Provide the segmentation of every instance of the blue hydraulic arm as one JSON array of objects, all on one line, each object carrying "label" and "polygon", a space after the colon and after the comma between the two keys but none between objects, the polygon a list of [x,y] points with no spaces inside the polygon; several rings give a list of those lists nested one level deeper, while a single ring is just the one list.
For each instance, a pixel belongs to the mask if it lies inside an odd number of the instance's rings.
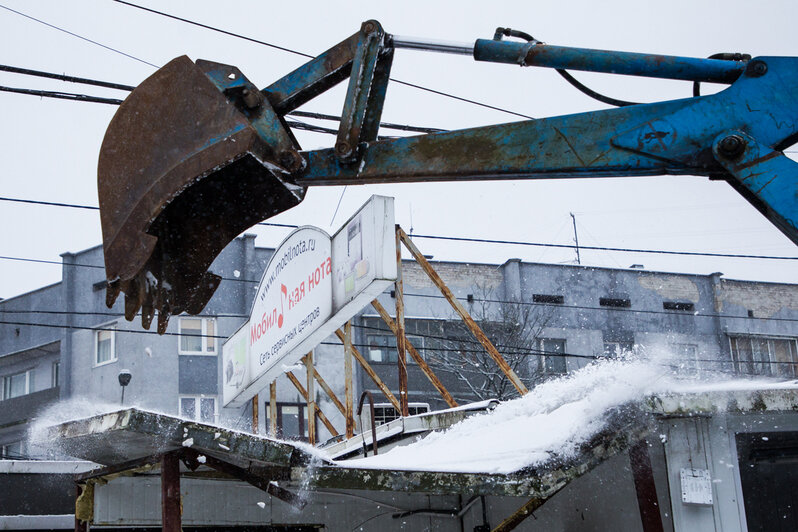
[{"label": "blue hydraulic arm", "polygon": [[[221,279],[207,270],[227,243],[255,223],[299,204],[309,186],[430,181],[607,177],[665,175],[699,175],[728,182],[798,245],[798,166],[782,152],[798,140],[798,58],[731,55],[716,60],[550,46],[514,30],[499,29],[493,40],[478,40],[472,44],[442,43],[388,35],[377,21],[365,21],[358,32],[261,91],[234,66],[177,57],[139,85],[123,103],[108,128],[100,153],[98,180],[109,305],[124,291],[128,320],[140,310],[146,328],[158,311],[158,332],[164,332],[169,314],[201,312]],[[470,55],[480,61],[563,69],[726,84],[730,86],[715,94],[647,104],[628,104],[612,109],[401,138],[379,139],[378,134],[394,51],[401,48]],[[348,84],[334,147],[303,152],[284,116],[346,79]],[[501,40],[506,35],[525,38],[527,42]]]}]

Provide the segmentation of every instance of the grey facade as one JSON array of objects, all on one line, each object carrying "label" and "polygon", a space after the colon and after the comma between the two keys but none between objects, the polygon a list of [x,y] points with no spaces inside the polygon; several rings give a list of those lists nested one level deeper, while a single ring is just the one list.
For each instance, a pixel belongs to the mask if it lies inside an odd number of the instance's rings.
[{"label": "grey facade", "polygon": [[[795,379],[798,360],[798,285],[725,280],[720,274],[696,275],[651,272],[640,269],[615,269],[529,263],[512,259],[500,265],[436,262],[432,264],[455,294],[485,326],[500,319],[502,307],[522,308],[538,318],[539,330],[525,340],[517,370],[528,385],[564,370],[572,371],[602,356],[612,356],[633,347],[666,368],[702,375],[722,373],[765,374]],[[61,399],[84,398],[100,403],[119,404],[121,391],[117,378],[120,369],[129,369],[134,377],[125,391],[125,404],[245,429],[250,427],[251,407],[237,409],[221,407],[221,344],[246,320],[258,282],[273,250],[254,247],[254,236],[245,235],[229,245],[210,268],[225,279],[201,316],[171,319],[166,336],[143,331],[139,323],[124,321],[121,297],[113,309],[106,309],[101,247],[63,256],[63,282],[0,302],[0,385],[4,386],[0,411],[0,444],[7,454],[26,454],[23,442],[30,421],[39,410]],[[435,370],[436,353],[457,352],[458,344],[446,339],[458,322],[451,308],[415,262],[405,261],[403,268],[406,316],[410,340]],[[355,344],[395,394],[398,387],[396,365],[390,358],[390,333],[370,306],[353,319]],[[286,378],[277,379],[278,417],[288,437],[308,431],[303,397]],[[337,338],[329,338],[315,350],[316,368],[341,398],[343,394],[343,351]],[[413,362],[409,363],[409,401],[435,409],[447,406]],[[454,373],[441,370],[440,364],[435,371],[460,403],[479,398]],[[317,403],[339,432],[343,432],[343,417],[324,393],[316,386]],[[370,389],[379,403],[385,402],[370,379],[359,369],[354,394]],[[267,427],[268,390],[259,395],[259,427]],[[393,314],[395,299],[387,290],[379,300]],[[332,435],[318,422],[319,441]],[[300,368],[295,373],[304,384],[305,374]],[[502,338],[494,339],[503,351]]]}]

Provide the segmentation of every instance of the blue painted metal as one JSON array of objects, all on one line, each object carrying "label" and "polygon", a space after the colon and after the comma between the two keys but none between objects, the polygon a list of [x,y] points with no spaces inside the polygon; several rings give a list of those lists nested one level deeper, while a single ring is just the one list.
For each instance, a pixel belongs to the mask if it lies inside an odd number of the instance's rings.
[{"label": "blue painted metal", "polygon": [[[745,130],[760,143],[773,148],[784,145],[798,134],[798,58],[763,57],[755,60],[768,66],[765,75],[748,71],[727,89],[713,95],[464,130],[369,143],[362,151],[359,165],[340,164],[331,150],[304,152],[308,167],[295,181],[302,186],[451,180],[673,175],[700,175],[730,180],[728,170],[715,159],[712,148],[718,133],[730,130]],[[780,212],[786,205],[773,203],[773,197],[757,198],[768,205],[768,213],[780,213],[771,219],[797,244],[798,232],[794,224],[778,222],[776,218],[794,221],[796,212]],[[790,185],[794,196],[798,188],[798,175]]]},{"label": "blue painted metal", "polygon": [[740,76],[745,68],[745,64],[741,62],[673,56],[555,46],[542,43],[532,43],[479,39],[475,43],[474,54],[475,60],[480,61],[565,69],[693,81],[722,83],[731,84]]},{"label": "blue painted metal", "polygon": [[[795,234],[798,227],[798,191],[795,186],[798,181],[798,163],[785,156],[782,152],[774,150],[758,141],[753,137],[741,131],[729,131],[718,134],[713,145],[713,152],[716,158],[731,174],[736,179],[729,182],[756,206],[763,210],[766,216],[787,235]],[[729,152],[723,149],[724,142],[732,141],[735,145],[739,145],[739,152]]]},{"label": "blue painted metal", "polygon": [[[169,63],[133,91],[110,124],[101,151],[98,181],[110,306],[121,290],[126,294],[126,315],[130,320],[140,308],[146,328],[157,309],[159,332],[164,331],[169,314],[201,311],[220,279],[206,270],[225,245],[248,226],[300,203],[308,186],[423,181],[666,175],[698,175],[727,180],[798,245],[798,170],[780,151],[798,140],[798,57],[760,57],[747,62],[650,55],[493,40],[478,40],[474,52],[476,60],[729,84],[726,90],[712,95],[456,131],[376,141],[392,58],[392,41],[375,21],[366,21],[360,31],[260,92],[233,66],[180,58]],[[335,148],[301,152],[283,116],[349,77],[350,81]]]},{"label": "blue painted metal", "polygon": [[357,50],[353,58],[349,85],[345,100],[335,149],[337,157],[344,162],[350,162],[356,158],[358,147],[361,142],[376,140],[393,54],[393,49],[385,50],[385,32],[377,21],[367,21],[362,26]]}]

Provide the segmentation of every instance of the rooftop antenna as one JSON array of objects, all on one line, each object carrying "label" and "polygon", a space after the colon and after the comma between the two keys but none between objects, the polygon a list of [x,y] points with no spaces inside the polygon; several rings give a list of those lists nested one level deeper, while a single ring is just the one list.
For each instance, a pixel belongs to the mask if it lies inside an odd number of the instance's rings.
[{"label": "rooftop antenna", "polygon": [[576,264],[581,265],[579,246],[577,229],[575,215],[571,211],[570,215],[573,223],[574,239],[576,247]]}]

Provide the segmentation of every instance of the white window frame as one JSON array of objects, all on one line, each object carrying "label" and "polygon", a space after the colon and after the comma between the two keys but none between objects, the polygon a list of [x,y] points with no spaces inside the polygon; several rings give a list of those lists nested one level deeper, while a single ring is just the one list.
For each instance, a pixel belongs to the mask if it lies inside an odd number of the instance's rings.
[{"label": "white window frame", "polygon": [[[685,374],[697,377],[701,375],[701,369],[699,361],[698,363],[699,353],[699,347],[697,344],[689,343],[671,343],[671,349],[675,356],[677,357],[675,361],[679,366],[679,367]],[[692,352],[690,355],[686,352],[692,348]]]},{"label": "white window frame", "polygon": [[[411,344],[424,359],[425,348],[424,343],[424,337],[420,335],[406,334],[405,337],[407,342]],[[373,359],[371,354],[373,350],[368,346],[366,349],[366,357],[368,362],[374,364],[396,364],[398,361],[378,361]],[[366,343],[368,344],[369,338],[378,336],[383,337],[388,337],[396,339],[396,336],[392,334],[366,334]],[[408,350],[406,345],[406,360],[410,363],[414,363],[414,358],[407,353]],[[388,347],[387,349],[397,350],[397,358],[398,356],[398,347]]]},{"label": "white window frame", "polygon": [[[218,348],[217,344],[218,324],[216,318],[208,317],[203,317],[181,316],[178,321],[178,354],[183,355],[206,356],[217,356]],[[201,320],[201,341],[202,347],[200,351],[188,351],[182,349],[183,320]],[[209,338],[208,331],[208,322],[213,322],[213,333]],[[210,344],[212,350],[206,350]]]},{"label": "white window frame", "polygon": [[[544,375],[566,375],[568,371],[567,357],[565,355],[567,352],[567,338],[538,338],[538,346],[540,354],[540,373]],[[565,368],[563,372],[549,371],[546,365],[546,359],[550,356],[546,354],[545,343],[547,341],[553,341],[562,342],[563,347],[563,351],[558,358],[562,358],[564,367]]]},{"label": "white window frame", "polygon": [[[8,400],[27,395],[33,393],[31,381],[32,381],[31,376],[35,370],[35,368],[30,368],[30,369],[2,376],[1,380],[2,386],[2,395],[0,395],[0,399],[4,400]],[[7,379],[24,374],[25,376],[25,392],[15,397],[6,397],[7,392],[6,387]]]},{"label": "white window frame", "polygon": [[[111,323],[99,326],[98,328],[94,330],[94,348],[93,367],[99,367],[114,363],[118,360],[115,343],[116,331],[116,322],[111,322]],[[98,362],[100,334],[104,332],[111,332],[111,357],[108,361]]]},{"label": "white window frame", "polygon": [[[798,338],[787,336],[761,335],[754,334],[728,334],[729,348],[734,371],[739,374],[748,375],[756,375],[795,378],[789,375],[784,376],[778,375],[779,365],[773,359],[772,341],[782,341],[791,342],[794,350],[798,351]],[[750,373],[743,369],[746,366],[754,367],[758,364],[763,364],[754,360],[748,361],[739,361],[739,342],[742,340],[750,341],[753,354],[753,340],[763,340],[768,342],[768,359],[763,366],[768,369],[763,373]],[[738,346],[736,350],[732,343],[732,339]],[[796,367],[792,366],[793,376],[796,372]]]},{"label": "white window frame", "polygon": [[[193,399],[195,408],[195,418],[192,420],[201,423],[216,423],[219,418],[219,399],[217,395],[201,394],[182,394],[178,396],[178,401],[177,408],[178,416],[183,417],[182,408],[182,401],[185,399]],[[214,407],[213,420],[209,421],[202,421],[200,411],[201,399],[212,399],[214,402]]]}]

